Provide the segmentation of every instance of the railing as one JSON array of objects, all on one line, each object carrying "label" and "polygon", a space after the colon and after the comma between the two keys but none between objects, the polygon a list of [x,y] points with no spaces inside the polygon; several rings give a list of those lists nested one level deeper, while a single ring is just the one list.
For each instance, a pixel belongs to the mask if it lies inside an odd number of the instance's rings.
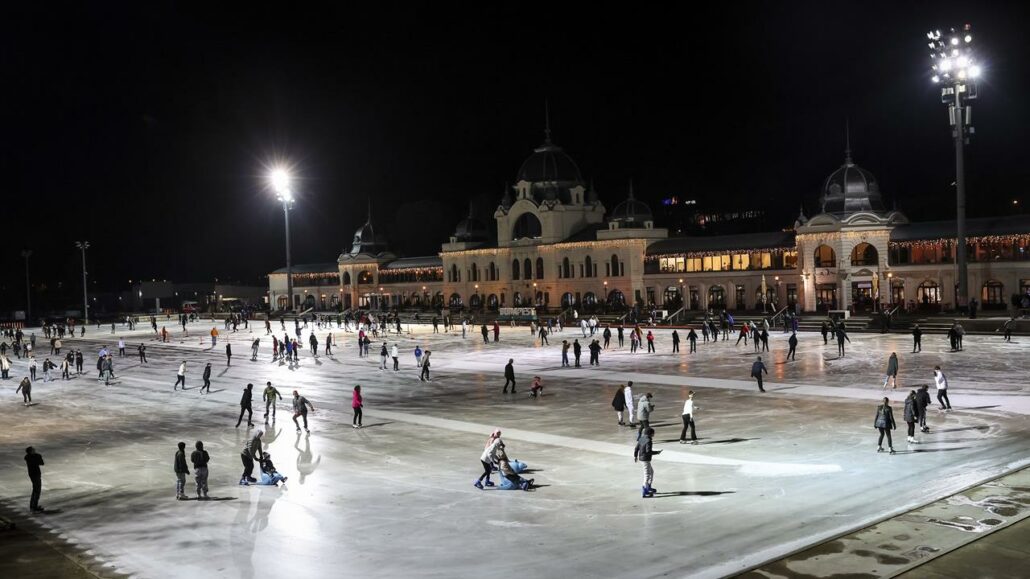
[{"label": "railing", "polygon": [[775,326],[777,323],[777,318],[781,318],[789,307],[789,305],[783,307],[770,318],[770,326]]},{"label": "railing", "polygon": [[686,306],[683,306],[665,318],[665,322],[670,326],[676,318],[687,309]]}]

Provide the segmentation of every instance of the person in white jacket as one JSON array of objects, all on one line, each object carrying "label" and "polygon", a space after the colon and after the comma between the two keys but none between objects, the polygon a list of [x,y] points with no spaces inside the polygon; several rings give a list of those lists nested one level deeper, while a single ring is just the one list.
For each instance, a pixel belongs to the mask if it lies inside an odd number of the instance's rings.
[{"label": "person in white jacket", "polygon": [[393,363],[393,371],[399,371],[399,349],[396,343],[391,347],[391,355]]},{"label": "person in white jacket", "polygon": [[946,378],[939,365],[934,368],[934,378],[937,391],[937,398],[942,411],[950,411],[952,407],[951,406],[947,391],[948,383]]},{"label": "person in white jacket", "polygon": [[633,397],[632,387],[633,381],[628,381],[624,391],[624,395],[626,411],[628,412],[629,424],[630,427],[635,427],[636,425],[634,421],[635,417],[634,406],[635,401]]},{"label": "person in white jacket", "polygon": [[682,444],[686,444],[686,434],[689,426],[691,437],[691,444],[695,445],[698,444],[696,435],[694,418],[696,410],[700,408],[694,406],[693,398],[695,394],[694,391],[689,391],[687,400],[684,403],[682,414],[682,420],[683,424],[679,441]]},{"label": "person in white jacket", "polygon": [[185,391],[185,381],[186,363],[187,362],[183,361],[180,366],[177,372],[177,379],[173,390],[177,390],[180,383]]},{"label": "person in white jacket", "polygon": [[482,489],[486,486],[495,486],[490,477],[493,465],[496,461],[496,456],[498,449],[504,449],[504,444],[501,438],[501,429],[495,429],[491,434],[487,441],[483,452],[480,459],[484,472],[474,483],[475,487]]}]

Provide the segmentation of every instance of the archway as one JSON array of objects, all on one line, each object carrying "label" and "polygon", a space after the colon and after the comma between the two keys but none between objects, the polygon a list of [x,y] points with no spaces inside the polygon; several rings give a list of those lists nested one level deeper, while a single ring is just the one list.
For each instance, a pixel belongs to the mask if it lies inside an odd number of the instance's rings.
[{"label": "archway", "polygon": [[712,308],[726,308],[726,292],[722,285],[715,285],[710,287],[708,293],[708,305]]},{"label": "archway", "polygon": [[527,212],[521,215],[517,218],[513,227],[512,235],[512,239],[516,240],[524,238],[539,238],[542,234],[542,226],[540,220],[533,213]]},{"label": "archway", "polygon": [[621,290],[616,289],[612,289],[609,293],[607,297],[607,301],[608,305],[614,308],[624,308],[626,305],[625,296]]},{"label": "archway", "polygon": [[917,306],[926,309],[933,309],[938,308],[941,302],[941,294],[939,284],[933,280],[926,280],[919,285],[916,292]]},{"label": "archway", "polygon": [[470,297],[469,304],[470,308],[475,309],[479,309],[482,304],[482,300],[479,294],[474,294]]},{"label": "archway", "polygon": [[830,246],[824,244],[817,246],[814,252],[815,263],[815,267],[832,268],[837,267],[835,252]]},{"label": "archway", "polygon": [[574,303],[574,295],[570,292],[565,292],[562,296],[561,300],[561,304],[563,308],[571,307]]},{"label": "archway", "polygon": [[448,305],[453,308],[457,307],[461,307],[463,303],[460,294],[456,293],[452,293],[449,298]]},{"label": "archway", "polygon": [[343,285],[350,285],[351,283],[351,277],[349,272],[344,272],[343,274],[342,281]]},{"label": "archway", "polygon": [[1006,306],[1006,301],[1004,297],[1004,287],[1001,282],[994,280],[989,280],[983,285],[981,299],[984,309],[1004,309]]},{"label": "archway", "polygon": [[878,265],[878,252],[874,246],[866,242],[862,242],[854,247],[850,256],[852,266],[874,266]]},{"label": "archway", "polygon": [[499,302],[497,294],[490,294],[487,298],[487,305],[490,310],[497,310],[499,306]]}]

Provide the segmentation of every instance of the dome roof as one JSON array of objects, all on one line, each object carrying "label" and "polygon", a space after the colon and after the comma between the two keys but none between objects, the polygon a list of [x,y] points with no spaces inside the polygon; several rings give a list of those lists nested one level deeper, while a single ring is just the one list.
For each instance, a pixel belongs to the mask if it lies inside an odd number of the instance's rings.
[{"label": "dome roof", "polygon": [[548,140],[534,151],[523,163],[518,171],[517,180],[535,183],[545,183],[550,182],[566,184],[570,186],[583,183],[582,176],[578,167],[571,157],[563,151],[563,149],[553,144]]},{"label": "dome roof", "polygon": [[653,221],[653,216],[652,212],[647,204],[641,201],[635,199],[631,182],[627,199],[622,202],[614,208],[609,217],[609,221],[627,225],[632,224],[638,224],[642,225],[646,221]]},{"label": "dome roof", "polygon": [[488,231],[486,225],[481,221],[470,215],[457,224],[454,235],[459,241],[485,241],[488,237]]},{"label": "dome roof", "polygon": [[848,151],[844,163],[826,179],[823,185],[820,201],[823,213],[846,214],[865,211],[874,212],[880,212],[885,210],[877,181],[870,172],[854,164]]},{"label": "dome roof", "polygon": [[376,255],[386,250],[386,239],[381,236],[377,236],[374,231],[370,215],[369,220],[355,231],[353,238],[352,248],[350,252],[353,255],[363,254]]}]

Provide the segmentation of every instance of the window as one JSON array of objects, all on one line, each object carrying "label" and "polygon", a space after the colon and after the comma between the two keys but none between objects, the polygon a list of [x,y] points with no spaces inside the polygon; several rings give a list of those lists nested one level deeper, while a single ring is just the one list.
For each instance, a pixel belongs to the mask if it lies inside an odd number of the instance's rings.
[{"label": "window", "polygon": [[786,293],[787,302],[788,306],[792,307],[796,305],[798,301],[798,290],[796,284],[786,284]]},{"label": "window", "polygon": [[741,310],[746,309],[746,293],[745,286],[738,284],[735,288],[735,299],[736,309]]},{"label": "window", "polygon": [[994,280],[992,280],[985,283],[982,289],[982,297],[981,301],[984,306],[1005,306],[1005,300],[1003,290],[1004,288],[1002,283]]},{"label": "window", "polygon": [[784,251],[782,255],[783,259],[783,269],[796,269],[797,265],[797,254],[796,250],[787,250],[789,251]]},{"label": "window", "polygon": [[572,272],[570,266],[570,260],[566,257],[562,259],[561,276],[563,278],[570,278]]},{"label": "window", "polygon": [[524,262],[523,279],[529,280],[533,278],[532,271],[532,262],[529,258],[525,258]]},{"label": "window", "polygon": [[562,295],[561,302],[562,307],[567,308],[572,306],[574,303],[573,293],[567,292]]},{"label": "window", "polygon": [[708,294],[708,303],[710,307],[719,308],[724,308],[726,305],[725,289],[721,286],[717,285],[710,288]]},{"label": "window", "polygon": [[515,223],[513,230],[512,239],[516,240],[524,238],[537,238],[541,237],[542,231],[541,223],[535,215],[527,212],[519,216]]},{"label": "window", "polygon": [[593,268],[592,261],[589,255],[584,258],[585,277],[593,277]]},{"label": "window", "polygon": [[512,280],[520,280],[520,263],[518,259],[514,259],[512,263]]},{"label": "window", "polygon": [[350,285],[351,283],[351,277],[349,272],[344,272],[343,277],[343,285]]},{"label": "window", "polygon": [[918,304],[926,306],[940,304],[941,300],[941,295],[939,285],[934,281],[928,280],[921,283],[917,290],[917,296]]},{"label": "window", "polygon": [[[470,277],[472,282],[479,281],[479,271],[477,265],[473,262],[470,269],[471,276]],[[472,307],[478,307],[477,305]]]},{"label": "window", "polygon": [[371,272],[367,270],[364,270],[359,273],[358,278],[358,284],[370,284],[374,282],[374,278]]},{"label": "window", "polygon": [[536,261],[536,279],[544,279],[544,262],[542,258],[538,257]]},{"label": "window", "polygon": [[449,299],[449,307],[462,307],[462,301],[461,296],[457,293],[452,293]]},{"label": "window", "polygon": [[613,254],[610,260],[610,276],[620,276],[620,261],[617,255]]},{"label": "window", "polygon": [[875,247],[868,243],[863,242],[855,246],[851,253],[851,266],[876,266],[878,263],[878,253]]},{"label": "window", "polygon": [[815,250],[815,267],[832,268],[837,268],[835,253],[832,248],[827,245],[820,245]]},{"label": "window", "polygon": [[732,257],[732,269],[735,270],[740,271],[749,269],[750,261],[750,254],[734,254]]}]

